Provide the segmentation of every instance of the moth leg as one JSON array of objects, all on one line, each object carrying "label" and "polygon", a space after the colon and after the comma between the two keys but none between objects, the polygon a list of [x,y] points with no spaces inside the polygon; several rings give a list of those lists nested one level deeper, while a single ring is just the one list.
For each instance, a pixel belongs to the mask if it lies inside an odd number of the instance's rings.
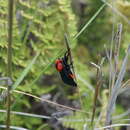
[{"label": "moth leg", "polygon": [[62,59],[65,65],[68,65],[68,55],[69,57],[68,51],[66,51],[63,58]]}]

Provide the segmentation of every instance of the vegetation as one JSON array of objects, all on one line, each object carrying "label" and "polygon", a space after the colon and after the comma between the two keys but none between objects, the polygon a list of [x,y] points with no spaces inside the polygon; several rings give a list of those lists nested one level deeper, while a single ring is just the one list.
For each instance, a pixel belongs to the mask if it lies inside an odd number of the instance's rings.
[{"label": "vegetation", "polygon": [[[94,130],[107,129],[111,130],[112,128],[119,130],[125,126],[130,126],[129,119],[130,108],[129,103],[130,96],[128,92],[130,83],[129,76],[129,65],[128,67],[130,50],[129,41],[130,40],[129,33],[129,19],[130,1],[122,0],[113,1],[97,0],[47,0],[16,0],[12,1],[2,0],[0,2],[0,86],[0,129],[18,129],[23,130],[27,129],[32,130],[62,130],[66,129],[83,130],[91,129]],[[67,36],[73,59],[76,76],[77,88],[64,84],[55,68],[55,60],[60,57],[63,57],[67,49],[65,43],[64,35],[67,34]]]}]

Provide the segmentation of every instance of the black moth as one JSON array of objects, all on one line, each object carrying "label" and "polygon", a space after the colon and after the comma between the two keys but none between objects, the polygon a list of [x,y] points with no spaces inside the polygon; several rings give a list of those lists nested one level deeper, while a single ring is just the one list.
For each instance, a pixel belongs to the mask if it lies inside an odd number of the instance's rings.
[{"label": "black moth", "polygon": [[77,86],[77,84],[74,79],[75,79],[75,75],[74,75],[71,70],[72,66],[71,68],[72,64],[73,63],[69,64],[68,63],[69,52],[67,51],[64,56],[63,58],[60,58],[56,60],[55,64],[56,68],[60,74],[61,77],[64,83],[65,83],[72,86]]}]

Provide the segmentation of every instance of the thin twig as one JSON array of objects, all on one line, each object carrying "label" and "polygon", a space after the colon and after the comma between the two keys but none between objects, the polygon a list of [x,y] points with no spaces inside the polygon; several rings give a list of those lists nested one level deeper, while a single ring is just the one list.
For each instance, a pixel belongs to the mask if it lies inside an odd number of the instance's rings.
[{"label": "thin twig", "polygon": [[[96,76],[97,84],[95,90],[94,98],[93,103],[93,108],[91,121],[91,125],[93,128],[93,123],[95,115],[97,102],[99,91],[100,88],[102,83],[102,76],[101,67],[99,67],[101,66],[97,67],[99,65],[96,65],[97,70],[97,78]],[[95,65],[95,64],[94,63],[94,65]]]},{"label": "thin twig", "polygon": [[[41,98],[35,95],[21,91],[16,90],[12,90],[11,92],[15,92],[21,94],[32,97],[39,100],[53,105],[56,106],[60,107],[74,111],[81,112],[81,113],[90,114],[90,113],[76,108],[74,108],[60,104],[57,103],[43,98]],[[5,89],[6,91],[7,88],[0,86],[1,89]]]},{"label": "thin twig", "polygon": [[[7,71],[7,75],[10,79],[12,76],[12,38],[13,24],[13,10],[14,0],[8,0],[8,48],[7,52],[8,56]],[[8,84],[7,96],[8,94],[7,99],[7,117],[6,124],[7,130],[11,129],[10,128],[10,113],[11,99],[11,95],[10,90],[11,86],[9,85]]]}]

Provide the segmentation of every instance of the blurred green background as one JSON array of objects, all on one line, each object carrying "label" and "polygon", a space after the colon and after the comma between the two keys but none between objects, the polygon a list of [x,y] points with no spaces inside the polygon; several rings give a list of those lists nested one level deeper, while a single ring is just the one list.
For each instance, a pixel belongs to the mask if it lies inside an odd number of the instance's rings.
[{"label": "blurred green background", "polygon": [[[109,64],[106,58],[106,54],[104,46],[106,46],[109,50],[112,39],[117,31],[117,24],[122,23],[123,27],[119,60],[119,67],[124,56],[129,43],[130,37],[129,21],[130,17],[130,1],[126,0],[106,1],[120,12],[115,12],[110,6],[106,5],[105,7],[83,32],[79,36],[77,39],[73,40],[73,38],[93,16],[104,3],[100,0],[15,0],[14,20],[13,31],[13,42],[12,51],[13,59],[12,58],[13,66],[12,71],[14,83],[19,78],[23,71],[31,62],[34,57],[39,53],[36,61],[30,71],[16,90],[27,92],[42,98],[68,106],[79,109],[80,108],[89,113],[85,114],[77,111],[72,116],[66,116],[64,120],[60,122],[55,120],[51,120],[17,115],[13,114],[11,116],[11,126],[17,126],[24,127],[30,130],[85,130],[87,126],[89,126],[92,115],[94,92],[97,83],[96,70],[90,63],[100,64],[103,58],[105,58],[103,66],[103,82],[99,94],[99,98],[97,102],[97,108],[95,118],[101,120],[97,123],[94,123],[96,127],[104,127],[106,110],[108,100],[109,72]],[[64,33],[68,33],[71,43],[71,48],[77,80],[79,87],[77,90],[71,86],[64,84],[55,68],[55,64],[54,59],[56,59],[59,52],[66,49],[64,38]],[[12,111],[16,111],[36,114],[48,116],[52,116],[52,114],[58,111],[66,111],[66,109],[44,102],[38,100],[34,98],[16,93],[12,93],[11,101],[12,105]],[[7,32],[8,0],[0,0],[0,72],[0,76],[6,76],[7,54]],[[125,93],[118,96],[116,110],[114,116],[121,114],[130,108],[129,102],[130,98],[130,93],[125,94]],[[5,124],[5,113],[0,113],[0,125]],[[6,105],[5,101],[0,101],[0,109],[6,110]],[[130,69],[128,65],[126,75],[124,81],[128,80]],[[124,130],[125,128],[118,127],[117,130]],[[75,122],[71,119],[83,120]],[[99,118],[101,110],[103,115]],[[129,118],[129,114],[125,117]],[[4,90],[0,89],[1,93]],[[119,121],[115,120],[116,124]],[[87,122],[84,120],[90,120]],[[126,121],[122,122],[126,124]]]}]

